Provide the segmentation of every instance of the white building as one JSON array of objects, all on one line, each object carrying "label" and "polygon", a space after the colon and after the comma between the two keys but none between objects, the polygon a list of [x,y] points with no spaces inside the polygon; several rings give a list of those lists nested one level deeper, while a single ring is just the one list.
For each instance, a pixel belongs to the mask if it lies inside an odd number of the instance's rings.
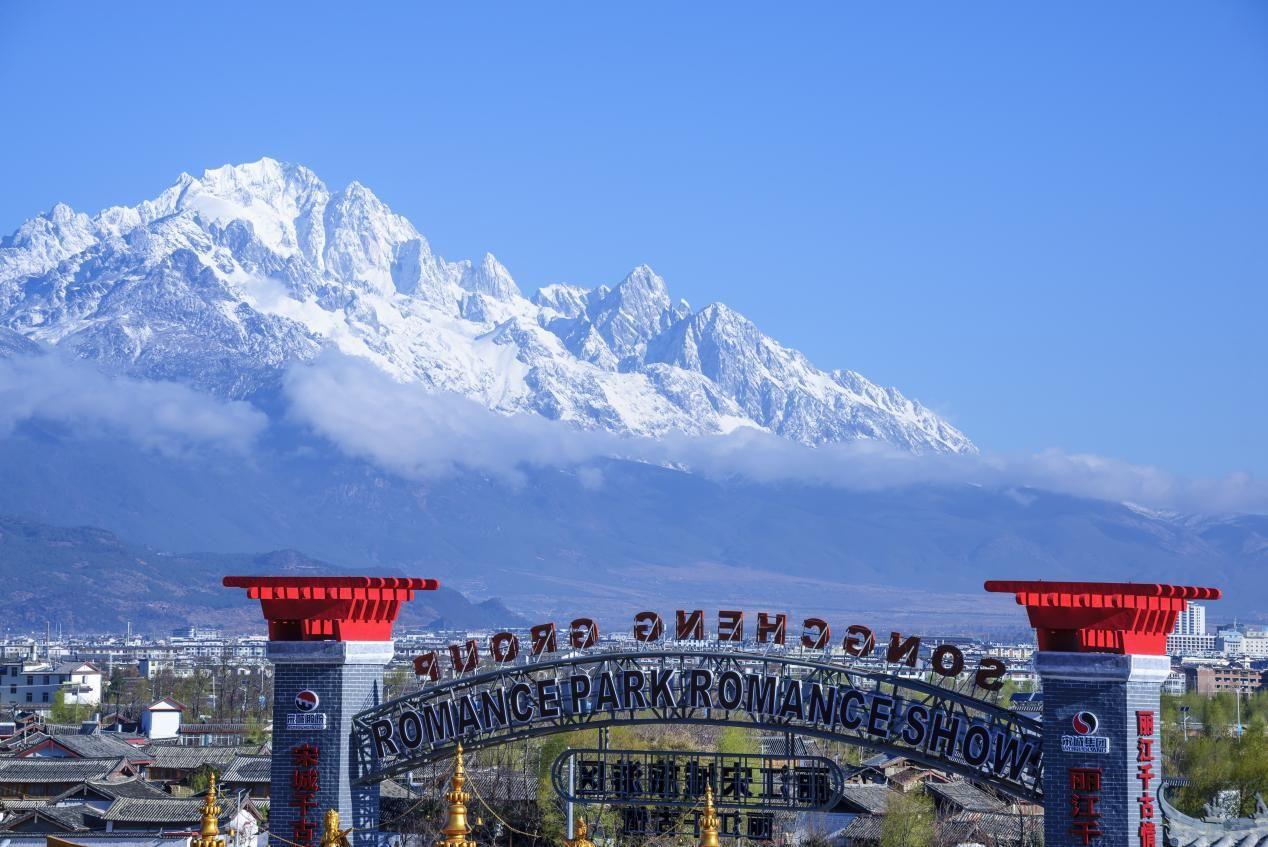
[{"label": "white building", "polygon": [[1184,610],[1178,614],[1173,634],[1180,636],[1202,636],[1206,634],[1206,626],[1205,607],[1200,604],[1190,602]]},{"label": "white building", "polygon": [[182,714],[185,707],[180,703],[170,698],[164,698],[147,707],[142,716],[142,731],[149,739],[162,739],[177,738],[180,730]]},{"label": "white building", "polygon": [[58,669],[67,675],[69,679],[64,690],[64,702],[69,705],[86,705],[97,706],[102,702],[103,673],[91,663],[84,662],[64,664]]},{"label": "white building", "polygon": [[1220,652],[1219,639],[1213,635],[1180,635],[1172,634],[1166,638],[1166,651],[1169,655],[1178,656],[1203,656],[1214,655]]},{"label": "white building", "polygon": [[21,708],[48,710],[56,703],[58,694],[64,692],[66,703],[77,705],[98,705],[101,701],[103,674],[95,665],[83,662],[74,662],[56,665],[41,661],[13,661],[0,665],[0,704]]},{"label": "white building", "polygon": [[1181,696],[1185,694],[1187,689],[1187,680],[1186,676],[1180,668],[1173,667],[1162,687],[1162,693],[1167,695],[1176,696]]},{"label": "white building", "polygon": [[1217,638],[1218,646],[1221,653],[1230,658],[1238,658],[1259,659],[1268,658],[1268,634],[1260,631],[1242,632],[1232,629],[1219,631]]}]

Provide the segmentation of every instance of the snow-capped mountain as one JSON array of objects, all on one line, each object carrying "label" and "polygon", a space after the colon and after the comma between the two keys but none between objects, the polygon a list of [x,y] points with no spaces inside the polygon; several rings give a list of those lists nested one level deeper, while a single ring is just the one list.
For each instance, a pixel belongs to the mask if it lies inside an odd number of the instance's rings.
[{"label": "snow-capped mountain", "polygon": [[694,312],[684,300],[672,301],[664,280],[644,265],[617,284],[590,289],[552,284],[525,298],[506,269],[490,254],[477,261],[448,261],[436,255],[415,228],[357,182],[333,193],[307,168],[267,160],[209,170],[199,179],[186,174],[155,199],[89,216],[59,204],[0,242],[0,350],[16,350],[26,340],[62,345],[130,375],[183,381],[224,397],[249,398],[276,385],[288,364],[313,358],[327,345],[370,361],[397,379],[465,395],[503,413],[532,412],[585,427],[654,436],[677,430],[698,435],[755,426],[806,444],[875,438],[917,452],[974,452],[966,436],[920,404],[849,371],[824,372],[719,302]]}]

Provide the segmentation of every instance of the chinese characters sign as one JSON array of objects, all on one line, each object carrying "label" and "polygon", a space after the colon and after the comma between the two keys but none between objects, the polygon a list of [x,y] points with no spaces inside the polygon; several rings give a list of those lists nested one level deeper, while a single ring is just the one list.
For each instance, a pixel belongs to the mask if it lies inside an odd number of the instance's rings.
[{"label": "chinese characters sign", "polygon": [[320,787],[318,766],[320,752],[318,746],[306,743],[294,746],[291,751],[292,765],[292,791],[291,806],[299,810],[292,824],[292,840],[295,844],[311,847],[316,837],[319,815],[315,813],[317,803],[316,795]]},{"label": "chinese characters sign", "polygon": [[[639,807],[621,809],[620,835],[637,837],[690,835],[694,840],[700,837],[700,812],[684,812],[681,808],[667,807]],[[719,813],[719,836],[766,842],[774,839],[774,813],[752,812],[745,813],[724,811]]]},{"label": "chinese characters sign", "polygon": [[1140,822],[1138,832],[1140,847],[1156,847],[1155,806],[1150,788],[1155,775],[1153,764],[1155,759],[1154,748],[1154,727],[1155,713],[1151,710],[1141,710],[1136,712],[1136,777],[1140,784],[1140,792],[1136,801],[1139,807]]},{"label": "chinese characters sign", "polygon": [[[828,758],[800,756],[792,758],[769,755],[692,752],[575,749],[564,752],[552,766],[552,778],[560,795],[575,802],[668,807],[697,807],[708,786],[712,786],[718,806],[730,808],[818,810],[831,808],[839,799],[844,776],[839,766]],[[571,764],[573,783],[570,789],[567,776]]]},{"label": "chinese characters sign", "polygon": [[1074,844],[1089,845],[1104,834],[1100,824],[1101,816],[1098,806],[1101,799],[1102,781],[1102,768],[1073,767],[1068,769],[1071,809],[1071,832],[1075,837]]}]

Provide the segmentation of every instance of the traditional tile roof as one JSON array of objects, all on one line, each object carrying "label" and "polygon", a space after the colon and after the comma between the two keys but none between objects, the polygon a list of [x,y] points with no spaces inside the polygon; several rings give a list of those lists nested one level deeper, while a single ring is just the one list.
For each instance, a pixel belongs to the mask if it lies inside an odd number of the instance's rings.
[{"label": "traditional tile roof", "polygon": [[[1019,816],[1005,813],[970,813],[935,819],[936,834],[935,843],[946,844],[989,843],[1004,844],[1031,843],[1030,838],[1042,834],[1043,818],[1036,816]],[[854,845],[867,843],[880,844],[884,815],[869,815],[856,816],[845,828],[832,834],[829,839],[832,843]],[[1019,828],[1023,834],[1023,841],[1018,841]]]},{"label": "traditional tile roof", "polygon": [[246,734],[250,728],[246,723],[188,723],[181,725],[177,731],[182,735],[225,734],[235,734],[239,735]]},{"label": "traditional tile roof", "polygon": [[223,784],[236,783],[269,783],[271,779],[271,756],[251,756],[241,755],[234,758],[229,767],[225,769],[220,779]]},{"label": "traditional tile roof", "polygon": [[885,810],[889,797],[895,792],[888,785],[871,783],[859,784],[847,784],[842,787],[842,806],[846,807],[844,811],[853,811],[859,813],[882,814]]},{"label": "traditional tile roof", "polygon": [[965,780],[959,779],[945,783],[930,780],[925,783],[925,790],[931,794],[937,802],[951,806],[958,812],[997,812],[1007,807],[1004,802],[989,794]]},{"label": "traditional tile roof", "polygon": [[834,844],[843,841],[847,844],[855,844],[863,842],[880,843],[881,833],[882,815],[858,815],[845,827],[832,835],[831,839]]},{"label": "traditional tile roof", "polygon": [[195,770],[209,764],[219,770],[225,769],[238,755],[245,754],[255,749],[254,747],[156,745],[151,748],[152,767],[156,769]]},{"label": "traditional tile roof", "polygon": [[1172,847],[1268,847],[1268,810],[1261,805],[1259,811],[1251,817],[1219,820],[1200,819],[1183,814],[1168,801],[1165,790],[1160,790],[1158,795],[1162,816],[1166,823],[1166,843]]},{"label": "traditional tile roof", "polygon": [[79,782],[102,779],[109,774],[128,767],[127,761],[121,757],[107,758],[34,757],[30,758],[0,758],[0,783],[42,783]]},{"label": "traditional tile roof", "polygon": [[117,780],[91,780],[76,786],[55,798],[54,802],[72,798],[94,795],[104,799],[111,800],[122,798],[145,799],[166,799],[172,796],[153,783],[139,778]]},{"label": "traditional tile roof", "polygon": [[409,787],[393,779],[385,779],[380,784],[380,798],[388,800],[412,800],[417,799],[418,795]]},{"label": "traditional tile roof", "polygon": [[47,805],[42,807],[28,810],[14,816],[0,824],[0,832],[16,830],[42,818],[57,829],[66,832],[81,832],[89,829],[84,822],[85,805],[62,806]]},{"label": "traditional tile roof", "polygon": [[[144,799],[118,798],[103,813],[86,812],[85,817],[116,823],[150,824],[158,826],[183,825],[195,826],[201,819],[204,797],[198,796],[185,799]],[[233,797],[222,797],[220,821],[226,821],[236,815],[239,809]]]},{"label": "traditional tile roof", "polygon": [[38,744],[26,746],[20,755],[33,756],[44,742],[61,747],[73,755],[82,758],[126,757],[133,761],[150,761],[151,756],[143,750],[125,740],[112,734],[69,734],[47,737]]}]

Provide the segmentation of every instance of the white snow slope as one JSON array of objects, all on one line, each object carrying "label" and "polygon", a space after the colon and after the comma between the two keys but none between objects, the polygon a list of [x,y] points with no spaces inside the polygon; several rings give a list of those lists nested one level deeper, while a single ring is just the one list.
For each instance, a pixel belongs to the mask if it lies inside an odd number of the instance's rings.
[{"label": "white snow slope", "polygon": [[584,427],[644,435],[720,433],[744,426],[760,428],[809,445],[872,438],[916,452],[976,452],[966,436],[920,404],[849,371],[826,372],[764,334],[748,319],[717,302],[695,313],[684,301],[672,301],[662,278],[642,265],[613,287],[583,288],[552,284],[525,299],[509,273],[492,255],[452,263],[436,255],[415,228],[358,182],[333,193],[307,168],[269,160],[208,170],[198,179],[186,174],[156,198],[132,207],[112,207],[91,218],[59,204],[0,242],[0,325],[32,340],[64,346],[128,375],[183,381],[224,397],[248,397],[274,386],[288,363],[310,359],[328,345],[372,362],[396,379],[465,395],[503,413],[531,412]]}]

